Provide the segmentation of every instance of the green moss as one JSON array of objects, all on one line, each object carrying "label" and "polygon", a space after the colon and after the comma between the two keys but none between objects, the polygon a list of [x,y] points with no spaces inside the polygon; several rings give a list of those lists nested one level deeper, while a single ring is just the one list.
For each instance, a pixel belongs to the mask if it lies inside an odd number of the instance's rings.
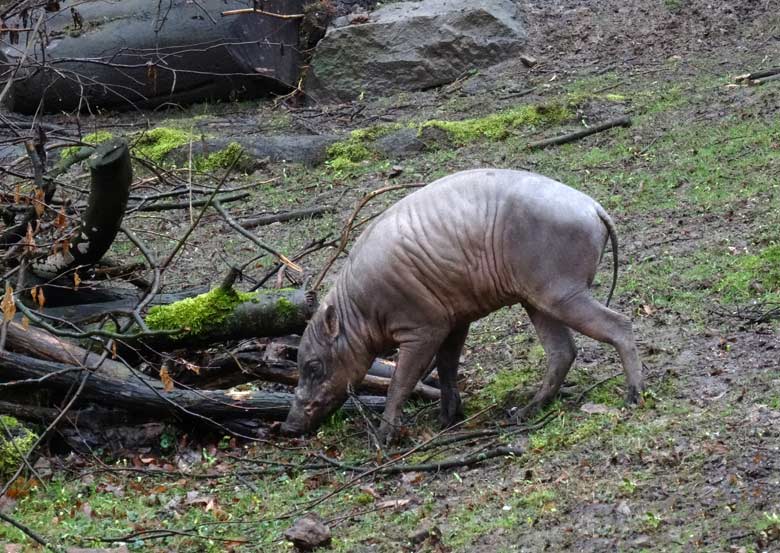
[{"label": "green moss", "polygon": [[173,150],[188,143],[196,138],[193,134],[182,130],[166,127],[160,127],[141,133],[131,148],[135,155],[146,158],[156,163],[162,162],[167,155]]},{"label": "green moss", "polygon": [[430,120],[420,125],[420,131],[431,126],[445,131],[455,143],[460,145],[484,139],[494,141],[504,140],[511,135],[512,131],[520,128],[541,125],[547,125],[563,121],[572,116],[569,108],[561,104],[552,104],[548,105],[527,105],[479,118],[456,121]]},{"label": "green moss", "polygon": [[199,334],[217,326],[241,303],[254,299],[257,295],[253,293],[241,293],[231,289],[226,291],[221,288],[217,288],[193,298],[189,298],[167,305],[151,307],[146,317],[146,323],[152,330],[175,330],[182,329],[192,334]]},{"label": "green moss", "polygon": [[327,149],[328,159],[325,164],[336,172],[342,172],[350,169],[361,162],[375,157],[376,153],[370,146],[371,142],[400,128],[400,124],[392,124],[388,125],[378,125],[352,131],[347,139],[333,144]]},{"label": "green moss", "polygon": [[220,169],[224,169],[232,165],[236,158],[242,155],[243,151],[243,147],[236,142],[230,142],[226,147],[218,151],[205,156],[200,156],[195,159],[194,166],[197,171],[206,172],[211,172]]},{"label": "green moss", "polygon": [[0,415],[0,453],[0,476],[7,476],[13,471],[17,469],[22,460],[23,456],[27,454],[38,438],[36,434],[23,426],[14,418],[9,416]]},{"label": "green moss", "polygon": [[[95,146],[112,138],[113,138],[112,133],[105,131],[96,131],[98,132],[87,134],[82,138],[82,142],[88,144]],[[70,146],[72,147],[63,148],[60,153],[61,159],[65,159],[74,155],[83,147],[81,146]]]}]

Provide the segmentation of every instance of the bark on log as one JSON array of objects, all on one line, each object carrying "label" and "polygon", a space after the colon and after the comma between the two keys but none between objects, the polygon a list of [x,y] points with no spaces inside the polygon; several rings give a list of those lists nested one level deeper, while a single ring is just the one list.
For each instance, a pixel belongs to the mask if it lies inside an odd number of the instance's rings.
[{"label": "bark on log", "polygon": [[[40,109],[49,113],[104,106],[125,108],[157,106],[168,102],[183,103],[213,99],[231,100],[290,90],[298,78],[301,56],[298,46],[299,19],[284,20],[259,15],[222,17],[220,12],[232,8],[246,8],[246,0],[174,0],[162,4],[145,0],[125,0],[118,2],[87,0],[72,6],[64,3],[57,13],[47,14],[43,44],[35,32],[19,31],[20,43],[32,45],[27,61],[18,73],[6,103],[11,110],[31,114]],[[0,49],[0,72],[7,75],[19,60],[20,49],[12,44]],[[273,0],[273,11],[282,14],[297,14],[303,12],[303,0]],[[12,18],[4,22],[8,26],[23,26],[20,18]],[[79,24],[74,24],[73,6],[79,15]]]},{"label": "bark on log", "polygon": [[[174,415],[181,417],[208,417],[217,420],[256,418],[271,420],[284,420],[292,404],[294,394],[258,391],[232,394],[227,392],[177,389],[167,392],[152,388],[141,379],[119,380],[100,373],[92,373],[86,381],[81,396],[85,400],[90,400],[106,406],[133,411],[143,410],[147,415],[165,418]],[[34,358],[3,350],[0,354],[0,375],[3,381],[14,381],[39,378],[49,375],[46,381],[49,387],[60,391],[64,391],[79,383],[82,377],[81,370],[70,370],[73,366]],[[385,397],[364,396],[360,398],[363,409],[380,410],[384,408]],[[360,412],[350,399],[341,409],[353,413]]]},{"label": "bark on log", "polygon": [[622,117],[578,131],[557,137],[552,138],[530,143],[527,146],[528,149],[540,149],[555,145],[559,145],[572,142],[591,135],[597,133],[616,127],[629,127],[632,123],[630,117]]},{"label": "bark on log", "polygon": [[101,144],[89,158],[89,165],[91,176],[91,184],[87,207],[84,212],[77,236],[71,243],[68,251],[62,251],[50,256],[44,261],[33,265],[33,272],[42,277],[53,278],[78,266],[90,266],[99,261],[108,250],[113,242],[121,224],[127,204],[132,176],[132,169],[129,148],[123,139],[113,139]]},{"label": "bark on log", "polygon": [[[7,333],[7,345],[10,349],[30,355],[48,360],[71,365],[83,366],[90,369],[95,369],[98,365],[101,356],[55,336],[49,333],[31,326],[25,330],[21,325],[15,322],[9,322]],[[99,366],[98,370],[103,374],[118,379],[128,379],[132,377],[131,371],[123,364],[106,358]]]}]

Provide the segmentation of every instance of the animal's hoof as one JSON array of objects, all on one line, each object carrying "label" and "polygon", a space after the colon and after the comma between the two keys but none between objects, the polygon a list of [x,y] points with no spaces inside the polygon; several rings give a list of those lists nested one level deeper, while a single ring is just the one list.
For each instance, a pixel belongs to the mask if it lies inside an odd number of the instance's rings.
[{"label": "animal's hoof", "polygon": [[541,406],[537,402],[532,402],[522,408],[515,408],[510,411],[510,416],[515,419],[515,423],[520,424],[526,422],[534,416],[540,411]]},{"label": "animal's hoof", "polygon": [[644,403],[641,388],[634,386],[630,386],[627,391],[625,400],[628,405],[641,405]]}]

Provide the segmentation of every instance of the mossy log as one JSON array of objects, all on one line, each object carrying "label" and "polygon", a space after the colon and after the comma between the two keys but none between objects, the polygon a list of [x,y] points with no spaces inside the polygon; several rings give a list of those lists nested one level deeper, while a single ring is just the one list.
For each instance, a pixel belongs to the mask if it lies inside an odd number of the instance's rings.
[{"label": "mossy log", "polygon": [[270,337],[301,333],[305,328],[308,320],[316,309],[316,303],[304,290],[296,289],[265,290],[249,293],[241,293],[229,288],[219,287],[205,294],[167,305],[153,307],[147,315],[146,322],[153,330],[181,330],[180,335],[148,337],[142,340],[144,344],[157,350],[167,350],[185,347],[200,346],[226,341],[260,337]]},{"label": "mossy log", "polygon": [[33,272],[40,277],[54,278],[76,267],[90,266],[99,261],[111,246],[119,230],[126,209],[132,177],[132,169],[129,149],[126,142],[120,139],[112,139],[99,145],[88,161],[91,175],[91,186],[87,205],[76,237],[72,240],[68,249],[56,253],[33,265]]},{"label": "mossy log", "polygon": [[[81,395],[82,400],[95,402],[113,408],[142,413],[149,418],[199,418],[206,417],[218,421],[236,419],[249,419],[284,420],[292,404],[294,394],[260,391],[234,393],[218,390],[201,390],[175,389],[167,392],[150,386],[142,379],[121,380],[95,371],[85,382]],[[7,351],[0,351],[0,381],[16,381],[46,377],[47,388],[61,391],[70,390],[82,380],[82,372],[71,365],[38,359]],[[360,398],[361,406],[372,411],[384,409],[385,397],[364,396]],[[358,412],[356,405],[350,400],[341,408],[348,412]],[[31,382],[29,387],[39,387],[41,383]]]}]

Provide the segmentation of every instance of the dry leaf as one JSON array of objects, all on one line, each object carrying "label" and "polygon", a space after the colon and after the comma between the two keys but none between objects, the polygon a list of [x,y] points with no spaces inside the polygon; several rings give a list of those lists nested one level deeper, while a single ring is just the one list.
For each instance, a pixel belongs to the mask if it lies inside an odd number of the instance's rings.
[{"label": "dry leaf", "polygon": [[64,255],[66,255],[70,252],[71,245],[70,241],[66,239],[67,240],[63,240],[62,245],[62,250]]},{"label": "dry leaf", "polygon": [[21,325],[26,332],[29,329],[30,321],[28,317],[27,316],[23,316],[21,320]]},{"label": "dry leaf", "polygon": [[36,245],[33,232],[32,226],[28,222],[27,232],[24,239],[22,241],[23,246],[28,250],[31,251],[35,250]]},{"label": "dry leaf", "polygon": [[17,184],[14,190],[14,204],[16,205],[20,204],[21,200],[21,185]]},{"label": "dry leaf", "polygon": [[16,309],[15,300],[13,294],[13,290],[10,284],[6,283],[5,293],[1,302],[0,303],[0,308],[2,309],[3,317],[3,321],[6,322],[13,320],[16,313]]},{"label": "dry leaf", "polygon": [[581,411],[590,414],[613,414],[620,413],[618,409],[603,404],[589,403],[584,403],[580,408]]},{"label": "dry leaf", "polygon": [[67,219],[63,210],[60,210],[57,214],[57,216],[55,222],[55,227],[59,230],[60,230],[64,229],[67,224]]},{"label": "dry leaf", "polygon": [[40,288],[39,290],[38,288],[37,298],[37,302],[39,306],[40,309],[43,309],[46,300],[44,292],[42,288]]},{"label": "dry leaf", "polygon": [[112,359],[116,359],[117,357],[117,346],[116,341],[112,341],[111,343]]},{"label": "dry leaf", "polygon": [[77,272],[74,272],[73,274],[74,288],[75,289],[77,290],[81,282],[81,279]]},{"label": "dry leaf", "polygon": [[44,197],[44,193],[42,189],[37,189],[35,193],[35,197],[34,206],[36,214],[39,218],[42,216],[45,210]]},{"label": "dry leaf", "polygon": [[387,500],[376,503],[376,509],[392,508],[396,508],[403,507],[411,503],[411,499],[390,499],[392,500]]},{"label": "dry leaf", "polygon": [[169,392],[174,389],[174,384],[173,380],[170,375],[167,367],[163,366],[160,370],[160,379],[163,385],[164,391]]}]

